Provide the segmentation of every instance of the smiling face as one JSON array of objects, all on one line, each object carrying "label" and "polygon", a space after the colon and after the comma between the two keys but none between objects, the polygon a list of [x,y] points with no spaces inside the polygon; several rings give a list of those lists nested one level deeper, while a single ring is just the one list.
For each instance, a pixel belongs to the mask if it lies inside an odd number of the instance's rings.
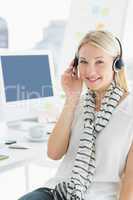
[{"label": "smiling face", "polygon": [[112,81],[113,80],[114,72],[112,67],[113,61],[113,57],[111,56],[102,49],[98,47],[94,46],[90,43],[89,43],[82,45],[79,51],[79,65],[78,63],[79,70],[79,74],[82,80],[85,82],[86,86],[92,90],[99,92],[102,91],[106,90],[106,89]]}]

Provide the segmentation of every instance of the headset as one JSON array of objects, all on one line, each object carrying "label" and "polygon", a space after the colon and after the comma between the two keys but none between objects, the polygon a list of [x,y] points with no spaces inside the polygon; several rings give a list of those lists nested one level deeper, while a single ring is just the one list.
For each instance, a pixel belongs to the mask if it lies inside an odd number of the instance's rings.
[{"label": "headset", "polygon": [[124,67],[124,63],[122,57],[123,51],[122,50],[122,46],[120,41],[116,36],[115,38],[119,44],[120,50],[120,55],[115,58],[113,62],[113,67],[115,72],[117,72],[123,68]]},{"label": "headset", "polygon": [[[116,36],[115,38],[117,41],[119,45],[120,49],[120,55],[115,58],[113,62],[113,65],[112,65],[115,72],[117,72],[123,68],[124,67],[124,63],[122,57],[123,51],[122,50],[122,46],[120,41]],[[78,56],[75,54],[73,66],[76,70],[77,69],[78,63]]]},{"label": "headset", "polygon": [[78,64],[78,57],[75,53],[75,55],[73,63],[73,67],[77,68]]}]

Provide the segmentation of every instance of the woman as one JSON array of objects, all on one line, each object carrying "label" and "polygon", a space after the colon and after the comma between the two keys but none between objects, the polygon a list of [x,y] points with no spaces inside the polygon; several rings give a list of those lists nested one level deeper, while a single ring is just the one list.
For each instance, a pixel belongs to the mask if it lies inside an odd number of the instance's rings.
[{"label": "woman", "polygon": [[[66,100],[62,112],[52,133],[49,138],[48,145],[48,156],[55,160],[61,159],[64,155],[64,157],[55,177],[46,184],[46,188],[40,188],[21,198],[21,200],[43,200],[45,199],[50,200],[54,199],[81,200],[133,200],[133,129],[132,131],[133,124],[132,96],[129,94],[125,74],[125,69],[122,60],[122,49],[119,40],[109,32],[105,31],[92,31],[85,35],[80,44],[75,59],[64,73],[62,77],[62,85],[66,96]],[[87,89],[85,94],[81,95],[84,82]],[[77,61],[78,66],[75,65]]]}]

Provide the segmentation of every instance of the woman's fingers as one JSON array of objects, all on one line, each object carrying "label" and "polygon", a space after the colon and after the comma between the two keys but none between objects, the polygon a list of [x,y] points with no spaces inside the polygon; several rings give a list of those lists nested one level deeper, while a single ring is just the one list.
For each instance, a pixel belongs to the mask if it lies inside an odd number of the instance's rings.
[{"label": "woman's fingers", "polygon": [[78,78],[78,71],[77,67],[74,67],[73,70],[73,78],[74,76],[77,80]]},{"label": "woman's fingers", "polygon": [[64,72],[65,73],[69,73],[73,71],[73,68],[69,68],[71,67],[67,68]]},{"label": "woman's fingers", "polygon": [[65,71],[65,72],[69,73],[73,71],[73,66],[69,66]]},{"label": "woman's fingers", "polygon": [[73,67],[74,63],[74,58],[70,63],[70,65],[68,66]]},{"label": "woman's fingers", "polygon": [[68,72],[68,73],[72,71],[73,70],[74,58],[70,63],[69,67],[64,71],[67,72]]},{"label": "woman's fingers", "polygon": [[73,59],[70,64],[68,68],[64,71],[63,75],[65,75],[67,77],[71,77],[72,79],[75,78],[73,79],[78,79],[78,68],[74,66],[73,67],[74,61],[74,59]]}]

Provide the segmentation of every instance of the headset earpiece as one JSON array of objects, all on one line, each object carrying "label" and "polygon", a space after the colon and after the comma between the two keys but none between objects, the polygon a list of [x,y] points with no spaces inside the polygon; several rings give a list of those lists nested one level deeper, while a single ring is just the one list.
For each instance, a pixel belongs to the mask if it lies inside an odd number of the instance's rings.
[{"label": "headset earpiece", "polygon": [[119,44],[120,50],[120,55],[116,57],[113,63],[113,67],[115,72],[117,72],[122,69],[123,66],[124,68],[124,63],[122,57],[122,46],[120,41],[116,36],[115,38]]},{"label": "headset earpiece", "polygon": [[118,57],[117,56],[113,63],[113,67],[115,72],[117,72],[122,69],[123,65],[124,67],[124,63],[122,59],[123,58]]}]

